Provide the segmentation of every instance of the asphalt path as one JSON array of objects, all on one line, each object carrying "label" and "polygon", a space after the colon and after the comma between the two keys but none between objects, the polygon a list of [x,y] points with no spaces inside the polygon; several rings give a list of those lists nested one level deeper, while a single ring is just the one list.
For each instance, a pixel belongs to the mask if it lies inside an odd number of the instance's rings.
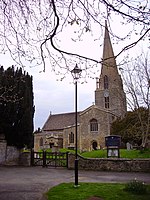
[{"label": "asphalt path", "polygon": [[[43,199],[43,194],[50,188],[61,183],[66,182],[74,182],[74,170],[69,170],[62,168],[53,168],[31,167],[0,167],[0,200],[39,200]],[[79,171],[79,182],[95,182],[120,183],[124,183],[134,179],[140,180],[150,185],[150,173],[138,173],[116,172],[111,172],[91,171],[87,171],[81,170],[83,171]]]}]

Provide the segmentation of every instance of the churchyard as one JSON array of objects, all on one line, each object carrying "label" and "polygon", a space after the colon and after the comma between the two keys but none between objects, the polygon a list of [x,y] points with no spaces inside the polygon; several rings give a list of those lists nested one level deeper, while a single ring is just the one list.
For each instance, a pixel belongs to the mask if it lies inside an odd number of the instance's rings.
[{"label": "churchyard", "polygon": [[[150,158],[150,149],[140,150],[134,150],[120,149],[120,158],[128,158],[132,159],[139,158]],[[94,150],[96,151],[85,152],[84,151],[81,155],[85,157],[98,158],[106,158],[107,156],[107,150]]]}]

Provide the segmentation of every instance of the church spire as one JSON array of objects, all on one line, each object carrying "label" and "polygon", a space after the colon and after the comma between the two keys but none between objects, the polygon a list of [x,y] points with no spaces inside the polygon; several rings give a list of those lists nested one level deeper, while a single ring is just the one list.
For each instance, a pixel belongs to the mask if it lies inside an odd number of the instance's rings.
[{"label": "church spire", "polygon": [[121,76],[119,75],[116,62],[112,46],[108,29],[107,24],[107,22],[105,22],[105,27],[104,42],[103,47],[102,66],[100,76],[100,78],[97,78],[96,88],[95,95],[95,105],[102,109],[105,109],[112,113],[116,116],[123,116],[126,111],[126,99],[125,94],[123,90],[123,86]]},{"label": "church spire", "polygon": [[102,56],[103,64],[101,65],[104,65],[108,67],[116,67],[116,63],[113,50],[110,38],[109,32],[108,30],[107,21],[105,21],[105,30],[104,39],[103,54],[103,58]]}]

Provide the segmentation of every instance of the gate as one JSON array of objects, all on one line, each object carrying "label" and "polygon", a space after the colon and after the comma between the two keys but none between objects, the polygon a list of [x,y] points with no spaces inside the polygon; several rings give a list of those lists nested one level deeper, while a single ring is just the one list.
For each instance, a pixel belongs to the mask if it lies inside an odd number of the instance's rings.
[{"label": "gate", "polygon": [[45,151],[41,152],[37,152],[31,151],[31,165],[34,166],[38,166],[49,167],[47,166],[54,167],[68,167],[68,152],[64,153],[58,152],[47,152]]}]

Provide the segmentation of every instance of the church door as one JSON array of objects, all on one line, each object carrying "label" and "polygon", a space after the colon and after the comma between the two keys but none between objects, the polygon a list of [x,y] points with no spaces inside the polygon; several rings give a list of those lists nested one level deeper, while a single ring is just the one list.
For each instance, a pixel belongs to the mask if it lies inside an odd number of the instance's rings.
[{"label": "church door", "polygon": [[54,145],[54,143],[49,143],[51,149]]},{"label": "church door", "polygon": [[92,144],[92,148],[95,150],[97,150],[97,142],[95,140]]}]

